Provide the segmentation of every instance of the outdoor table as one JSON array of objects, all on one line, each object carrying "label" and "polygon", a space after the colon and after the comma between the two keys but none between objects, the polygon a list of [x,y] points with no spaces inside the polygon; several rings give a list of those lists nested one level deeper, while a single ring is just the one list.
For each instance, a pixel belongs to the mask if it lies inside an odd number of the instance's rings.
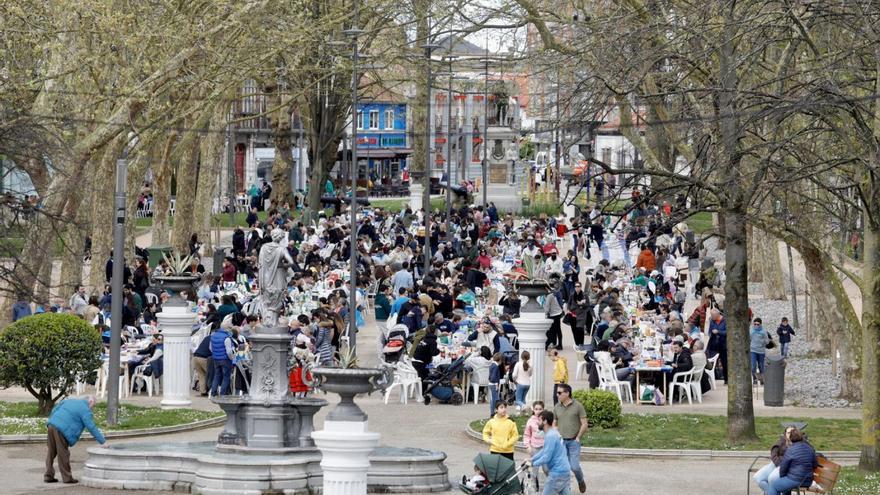
[{"label": "outdoor table", "polygon": [[[640,386],[640,373],[645,372],[661,372],[663,379],[663,393],[668,395],[667,392],[667,380],[666,371],[671,371],[672,367],[667,365],[657,366],[638,365],[629,367],[636,373],[636,393],[638,396],[636,400],[636,404],[653,404],[653,401],[645,401],[641,399]],[[671,405],[672,401],[667,398],[666,405]]]}]

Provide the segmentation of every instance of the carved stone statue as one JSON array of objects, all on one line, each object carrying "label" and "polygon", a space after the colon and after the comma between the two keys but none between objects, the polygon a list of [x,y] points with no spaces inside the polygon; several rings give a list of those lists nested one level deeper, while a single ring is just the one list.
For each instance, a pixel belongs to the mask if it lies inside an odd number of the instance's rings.
[{"label": "carved stone statue", "polygon": [[291,277],[290,268],[293,262],[287,250],[285,240],[287,235],[285,231],[276,228],[271,233],[272,242],[267,243],[262,246],[259,255],[259,264],[258,281],[260,292],[260,305],[262,312],[263,325],[270,328],[277,325],[278,317],[284,307],[288,292],[287,287]]}]

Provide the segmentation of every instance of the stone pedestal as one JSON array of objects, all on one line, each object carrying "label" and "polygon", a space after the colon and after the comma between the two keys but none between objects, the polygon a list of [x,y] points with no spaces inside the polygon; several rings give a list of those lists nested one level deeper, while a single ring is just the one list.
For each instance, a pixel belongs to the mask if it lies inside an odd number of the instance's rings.
[{"label": "stone pedestal", "polygon": [[546,319],[543,310],[535,311],[529,311],[528,305],[523,305],[523,311],[521,311],[520,316],[515,322],[517,328],[520,347],[520,351],[529,351],[531,358],[532,369],[531,386],[526,397],[526,403],[530,406],[533,401],[542,400],[548,404],[548,399],[545,394],[546,354],[545,349],[546,333],[550,326],[550,321]]},{"label": "stone pedestal", "polygon": [[191,406],[190,394],[191,384],[191,334],[196,315],[185,306],[166,305],[161,313],[157,314],[158,324],[164,338],[163,355],[164,366],[162,378],[163,399],[160,406],[165,409],[184,408]]},{"label": "stone pedestal", "polygon": [[367,431],[367,421],[324,421],[324,430],[312,433],[312,438],[323,456],[320,465],[323,472],[323,495],[365,495],[367,491],[368,471],[370,467],[370,454],[378,445],[380,434]]},{"label": "stone pedestal", "polygon": [[414,213],[423,208],[423,198],[424,188],[421,183],[415,183],[411,181],[409,189],[410,191],[410,202],[409,200],[410,207]]}]

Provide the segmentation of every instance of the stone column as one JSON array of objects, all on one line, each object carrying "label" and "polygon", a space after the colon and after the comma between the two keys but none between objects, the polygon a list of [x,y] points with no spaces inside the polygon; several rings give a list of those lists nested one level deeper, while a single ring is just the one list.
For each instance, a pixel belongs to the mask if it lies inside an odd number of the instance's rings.
[{"label": "stone column", "polygon": [[323,430],[311,433],[315,444],[322,453],[321,468],[323,472],[323,495],[365,495],[367,491],[367,472],[370,466],[369,456],[379,443],[380,433],[368,432],[367,421],[337,421],[325,420]]},{"label": "stone column", "polygon": [[164,366],[162,378],[163,399],[161,403],[162,408],[168,409],[189,407],[191,403],[190,397],[191,379],[191,339],[192,327],[195,321],[195,315],[185,306],[166,305],[161,313],[157,314],[158,324],[163,336],[164,342],[163,354]]},{"label": "stone column", "polygon": [[[550,322],[546,318],[541,308],[537,305],[537,310],[530,308],[528,304],[524,304],[519,318],[514,322],[517,329],[520,346],[520,351],[529,351],[531,358],[532,369],[531,386],[526,397],[526,403],[530,406],[533,401],[542,400],[546,403],[552,404],[552,397],[548,399],[545,394],[546,354],[545,349],[546,333],[550,326]],[[528,301],[534,306],[534,301]]]},{"label": "stone column", "polygon": [[423,196],[424,188],[422,184],[413,182],[415,179],[411,179],[409,188],[410,192],[410,207],[414,214],[423,207]]}]

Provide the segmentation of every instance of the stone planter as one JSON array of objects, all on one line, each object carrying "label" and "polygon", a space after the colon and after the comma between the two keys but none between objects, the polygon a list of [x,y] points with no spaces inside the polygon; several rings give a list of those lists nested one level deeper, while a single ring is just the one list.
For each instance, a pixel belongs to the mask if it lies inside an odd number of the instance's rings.
[{"label": "stone planter", "polygon": [[548,280],[519,280],[512,283],[516,289],[517,294],[528,297],[526,304],[522,307],[522,311],[535,312],[544,311],[537,301],[538,297],[544,296],[550,293],[554,288]]},{"label": "stone planter", "polygon": [[354,402],[354,397],[360,394],[372,392],[376,390],[384,390],[390,382],[387,369],[375,368],[350,368],[328,367],[317,367],[311,369],[315,387],[330,392],[340,395],[341,401],[328,415],[327,419],[334,421],[355,421],[362,422],[367,420],[367,416]]},{"label": "stone planter", "polygon": [[185,301],[181,295],[183,291],[189,290],[193,288],[195,283],[200,280],[200,276],[187,274],[177,275],[154,277],[154,279],[162,289],[171,292],[172,296],[170,300],[166,304],[172,306],[181,306],[185,305]]}]

